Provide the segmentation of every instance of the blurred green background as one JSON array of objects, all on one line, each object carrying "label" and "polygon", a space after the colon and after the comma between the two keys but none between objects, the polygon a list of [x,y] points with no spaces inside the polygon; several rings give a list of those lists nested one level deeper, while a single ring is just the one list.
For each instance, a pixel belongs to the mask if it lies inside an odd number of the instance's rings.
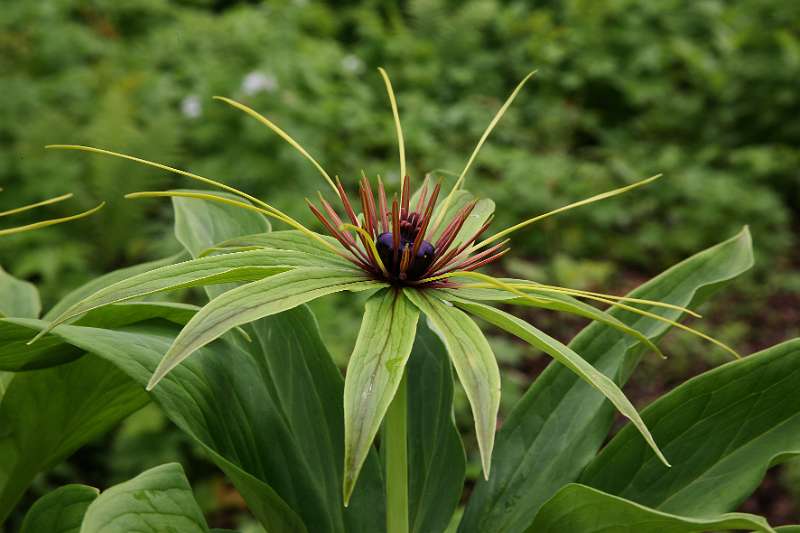
[{"label": "blurred green background", "polygon": [[[800,2],[783,0],[690,0],[384,1],[86,0],[3,0],[0,19],[0,210],[71,191],[77,200],[50,207],[44,215],[63,216],[105,200],[108,208],[84,221],[3,240],[0,262],[11,273],[38,283],[48,306],[78,284],[106,271],[172,253],[178,246],[171,234],[171,207],[167,202],[123,200],[123,194],[137,190],[192,186],[178,177],[127,162],[86,154],[44,151],[45,143],[88,144],[138,155],[226,181],[311,222],[301,198],[326,187],[312,167],[282,141],[252,119],[210,98],[218,94],[236,98],[268,115],[301,141],[331,171],[353,185],[361,171],[398,183],[396,145],[387,99],[375,67],[387,67],[398,95],[412,176],[417,178],[435,169],[451,184],[489,120],[516,83],[531,69],[539,69],[485,146],[466,184],[473,192],[492,197],[498,204],[495,228],[662,171],[665,178],[642,190],[550,219],[516,236],[504,272],[579,288],[622,293],[683,258],[728,237],[747,223],[753,232],[757,256],[756,270],[701,310],[708,318],[692,323],[747,353],[800,334],[800,254],[797,250],[800,217]],[[182,460],[216,525],[242,525],[242,503],[220,475],[151,406],[41,480],[20,511],[45,488],[63,482],[86,482],[103,487],[170,459]],[[640,406],[689,377],[725,360],[719,351],[684,334],[671,334],[662,343],[670,361],[648,360],[626,388]],[[800,467],[792,465],[771,472],[763,488],[742,509],[768,514],[776,524],[800,520]],[[499,334],[492,342],[504,366],[504,413],[509,409],[547,360]],[[359,310],[332,299],[316,307],[324,335],[338,361],[344,363],[356,334]],[[564,341],[585,324],[541,312],[527,317]],[[462,398],[458,415],[470,446],[468,413]]]}]

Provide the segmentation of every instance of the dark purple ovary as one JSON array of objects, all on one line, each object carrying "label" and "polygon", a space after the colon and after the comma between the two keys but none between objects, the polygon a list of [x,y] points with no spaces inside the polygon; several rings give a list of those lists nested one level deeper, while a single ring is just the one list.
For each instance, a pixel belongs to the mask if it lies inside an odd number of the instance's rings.
[{"label": "dark purple ovary", "polygon": [[[397,279],[401,278],[400,274],[399,259],[402,255],[402,250],[406,248],[413,248],[414,241],[401,237],[397,254],[398,260],[396,264],[394,260],[393,237],[392,232],[385,232],[378,236],[376,243],[378,253],[383,263],[393,278]],[[435,251],[434,247],[428,240],[423,240],[418,250],[416,255],[412,260],[406,271],[404,278],[406,280],[412,281],[420,279],[427,271],[433,262]]]}]

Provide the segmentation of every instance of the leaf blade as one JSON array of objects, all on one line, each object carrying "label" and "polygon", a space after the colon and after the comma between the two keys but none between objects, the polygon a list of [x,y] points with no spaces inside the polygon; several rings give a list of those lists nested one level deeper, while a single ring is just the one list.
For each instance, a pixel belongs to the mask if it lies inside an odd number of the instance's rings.
[{"label": "leaf blade", "polygon": [[800,385],[800,339],[795,339],[710,370],[682,384],[647,407],[642,414],[667,449],[676,456],[685,458],[675,472],[658,469],[641,457],[637,440],[624,428],[588,466],[581,478],[581,482],[660,510],[691,516],[727,511],[734,508],[756,488],[767,469],[778,461],[800,454],[800,400],[796,393]]},{"label": "leaf blade", "polygon": [[[576,480],[584,466],[593,459],[604,440],[613,420],[613,408],[602,396],[583,383],[566,368],[550,364],[528,390],[512,411],[498,434],[493,477],[487,482],[479,481],[468,503],[459,528],[460,533],[520,532],[529,526],[540,506],[565,484]],[[753,264],[752,246],[749,233],[746,229],[732,238],[697,254],[674,266],[634,291],[633,296],[684,306],[697,305],[718,288],[749,269]],[[636,365],[642,352],[637,341],[601,324],[591,324],[574,338],[570,346],[596,368],[622,385]],[[670,328],[665,324],[613,308],[608,313],[655,340]],[[674,319],[681,315],[676,310],[652,308],[652,312]],[[558,420],[569,420],[568,424]]]},{"label": "leaf blade", "polygon": [[568,484],[542,507],[527,533],[555,533],[565,531],[577,533],[596,533],[612,531],[635,531],[639,533],[694,533],[735,529],[771,533],[775,533],[764,518],[746,513],[730,513],[717,516],[708,516],[700,518],[693,518],[664,513],[580,484]]},{"label": "leaf blade", "polygon": [[344,502],[348,503],[362,465],[367,456],[382,421],[403,377],[405,367],[413,345],[419,312],[406,298],[401,290],[389,289],[375,294],[367,301],[360,331],[348,364],[344,393],[345,449],[343,488]]},{"label": "leaf blade", "polygon": [[649,446],[656,455],[666,466],[670,466],[647,427],[632,404],[617,385],[609,378],[597,370],[578,354],[558,341],[524,321],[506,312],[481,304],[472,304],[460,303],[456,305],[536,347],[543,351],[562,364],[602,394],[616,407],[618,411],[631,421],[646,441]]},{"label": "leaf blade", "polygon": [[473,412],[484,477],[488,478],[490,471],[497,416],[500,400],[500,377],[498,365],[489,345],[478,326],[462,311],[421,291],[408,291],[409,298],[428,318],[441,336],[467,396]]},{"label": "leaf blade", "polygon": [[199,348],[209,343],[234,327],[287,310],[325,295],[348,290],[356,291],[380,288],[386,284],[370,280],[364,273],[326,268],[303,268],[283,273],[230,290],[214,299],[197,313],[181,332],[163,358],[148,385],[148,390],[152,389],[164,375]]},{"label": "leaf blade", "polygon": [[170,463],[150,469],[127,481],[114,486],[102,492],[88,507],[79,533],[127,533],[133,531],[149,532],[168,531],[179,531],[189,533],[207,533],[208,529],[204,516],[197,503],[181,466],[177,463]]}]

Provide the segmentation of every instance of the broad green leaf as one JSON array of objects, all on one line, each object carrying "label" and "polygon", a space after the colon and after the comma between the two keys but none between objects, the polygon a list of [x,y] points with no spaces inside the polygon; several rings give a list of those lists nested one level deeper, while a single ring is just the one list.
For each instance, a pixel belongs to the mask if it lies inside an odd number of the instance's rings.
[{"label": "broad green leaf", "polygon": [[790,525],[786,526],[783,526],[775,528],[776,533],[800,533],[800,525]]},{"label": "broad green leaf", "polygon": [[[512,292],[498,289],[478,289],[464,288],[462,289],[443,289],[439,291],[443,299],[454,302],[462,301],[467,303],[485,301],[501,302],[507,304],[527,306],[567,313],[586,318],[612,327],[643,342],[654,350],[658,351],[656,346],[645,335],[621,321],[607,312],[567,295],[541,292],[535,294],[531,291],[535,301],[520,297]],[[521,280],[500,279],[501,282],[513,282]]]},{"label": "broad green leaf", "polygon": [[[606,437],[614,416],[613,406],[600,394],[562,365],[551,364],[538,378],[509,415],[498,434],[492,477],[486,482],[479,481],[469,501],[459,530],[463,533],[523,532],[529,526],[540,506],[564,485],[577,479],[583,469],[594,457]],[[749,232],[745,230],[735,237],[696,255],[671,268],[633,292],[632,296],[684,306],[697,306],[717,288],[749,269],[752,264],[752,250]],[[595,323],[586,328],[568,345],[589,363],[622,386],[635,367],[642,353],[642,343],[606,325]],[[670,329],[665,323],[613,308],[610,314],[654,340]],[[674,320],[681,315],[675,310],[651,307],[649,311]]]},{"label": "broad green leaf", "polygon": [[344,411],[345,443],[343,493],[345,502],[348,502],[362,465],[368,454],[383,419],[404,375],[406,364],[414,342],[419,313],[418,309],[408,301],[401,290],[390,288],[377,293],[367,300],[361,326],[355,346],[348,363],[344,391]]},{"label": "broad green leaf", "polygon": [[[285,230],[259,234],[237,236],[218,243],[213,247],[205,251],[218,250],[223,251],[227,249],[233,250],[252,247],[291,250],[307,253],[336,266],[343,265],[351,266],[351,263],[298,230]],[[333,246],[343,250],[340,243],[334,238],[324,235],[319,236]]]},{"label": "broad green leaf", "polygon": [[294,446],[303,456],[314,481],[315,490],[320,490],[326,519],[342,514],[340,527],[339,519],[330,521],[343,531],[368,533],[382,530],[385,526],[384,511],[384,487],[380,465],[376,453],[370,453],[361,470],[359,482],[348,507],[344,508],[342,487],[343,482],[344,431],[343,381],[341,371],[337,368],[320,337],[317,325],[311,312],[305,306],[251,323],[247,329],[252,331],[254,341],[245,348],[255,355],[273,389],[273,394],[284,413],[294,438]]},{"label": "broad green leaf", "polygon": [[602,394],[615,406],[617,410],[631,421],[661,463],[668,465],[668,461],[659,449],[650,432],[632,404],[612,379],[601,373],[570,348],[524,321],[510,314],[486,305],[479,304],[457,303],[459,307],[485,320],[541,350],[566,367]]},{"label": "broad green leaf", "polygon": [[800,339],[795,339],[714,369],[694,378],[657,400],[641,413],[666,453],[675,458],[674,469],[657,467],[643,452],[640,439],[625,427],[588,466],[580,482],[660,510],[694,517],[733,510],[758,486],[767,468],[800,452]]},{"label": "broad green leaf", "polygon": [[708,514],[701,518],[692,518],[661,512],[580,484],[568,484],[563,488],[541,508],[527,533],[605,533],[610,531],[645,533],[691,533],[712,532],[724,530],[740,530],[775,533],[764,518],[746,513],[732,513],[715,516]]},{"label": "broad green leaf", "polygon": [[51,323],[50,329],[88,311],[113,303],[121,302],[150,295],[161,292],[199,286],[213,285],[234,282],[248,282],[262,279],[291,269],[296,266],[313,266],[317,263],[312,256],[298,252],[271,250],[256,250],[209,257],[187,261],[162,267],[127,278],[104,288],[82,300],[66,310]]},{"label": "broad green leaf", "polygon": [[111,428],[122,419],[147,403],[148,397],[141,388],[111,364],[91,356],[85,356],[73,362],[52,368],[16,374],[10,382],[0,404],[0,523],[5,518],[36,475],[62,461],[82,445]]},{"label": "broad green leaf", "polygon": [[500,377],[498,365],[489,345],[479,328],[464,312],[440,300],[424,291],[407,291],[408,297],[428,318],[444,343],[464,389],[472,409],[483,470],[485,477],[489,477],[500,398]]},{"label": "broad green leaf", "polygon": [[181,332],[165,355],[147,387],[152,388],[169,372],[199,348],[218,338],[231,329],[244,324],[288,310],[323,296],[342,291],[360,291],[380,288],[386,284],[370,280],[361,272],[327,268],[300,268],[235,288],[215,298],[198,312]]},{"label": "broad green leaf", "polygon": [[97,498],[99,491],[95,488],[84,485],[70,484],[58,488],[44,495],[33,504],[26,515],[19,533],[79,533],[84,515],[91,502]]},{"label": "broad green leaf", "polygon": [[104,491],[89,505],[79,533],[160,533],[164,532],[187,533],[205,533],[209,531],[202,512],[197,503],[181,466],[175,462],[150,469],[130,480],[114,486]]},{"label": "broad green leaf", "polygon": [[[172,421],[205,449],[213,461],[228,475],[246,500],[251,511],[271,533],[317,532],[380,533],[384,525],[382,483],[377,458],[373,455],[366,461],[349,507],[344,509],[342,498],[343,416],[342,398],[343,380],[321,341],[312,315],[302,307],[256,322],[250,354],[233,344],[219,342],[203,348],[168,375],[150,394]],[[180,328],[165,322],[136,324],[116,331],[70,325],[61,326],[54,334],[82,349],[109,360],[141,385],[145,385]],[[29,321],[32,328],[45,326],[41,321]]]},{"label": "broad green leaf", "polygon": [[[32,345],[28,345],[32,334],[25,319],[0,319],[0,370],[14,372],[47,368],[73,361],[85,353],[55,336],[45,337]],[[75,323],[84,326],[110,328],[119,327],[148,320],[161,319],[182,325],[187,323],[199,308],[191,305],[165,302],[133,302],[121,304],[113,304],[105,308],[88,312]]]},{"label": "broad green leaf", "polygon": [[83,351],[67,344],[57,337],[45,337],[35,344],[27,346],[34,333],[28,328],[16,323],[15,319],[0,319],[0,370],[14,372],[26,370],[35,370],[55,366],[72,361],[83,355]]},{"label": "broad green leaf", "polygon": [[187,255],[183,252],[169,257],[116,270],[96,278],[73,290],[45,314],[43,318],[46,320],[52,320],[74,305],[103,288],[123,280],[148,271],[179,262],[186,259]]},{"label": "broad green leaf", "polygon": [[407,365],[409,496],[410,531],[414,533],[439,533],[445,531],[459,503],[464,483],[466,462],[464,449],[453,416],[453,377],[451,364],[441,340],[421,321],[418,325],[413,349]]},{"label": "broad green leaf", "polygon": [[[193,257],[198,257],[202,251],[213,246],[217,243],[235,236],[264,233],[270,232],[271,228],[269,220],[264,216],[257,212],[215,202],[191,198],[172,197],[175,216],[175,224],[174,231],[177,239]],[[201,192],[248,203],[246,199],[224,192],[202,190]]]},{"label": "broad green leaf", "polygon": [[0,266],[0,317],[16,317],[37,318],[41,311],[41,306],[38,291],[33,284],[15,278],[6,272]]}]

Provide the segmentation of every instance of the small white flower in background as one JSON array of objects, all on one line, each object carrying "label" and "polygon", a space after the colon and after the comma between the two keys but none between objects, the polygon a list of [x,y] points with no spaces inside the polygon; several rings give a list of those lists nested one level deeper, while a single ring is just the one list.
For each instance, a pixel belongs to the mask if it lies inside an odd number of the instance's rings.
[{"label": "small white flower in background", "polygon": [[202,115],[202,104],[200,98],[196,95],[190,95],[181,100],[181,111],[184,116],[191,119],[196,119]]},{"label": "small white flower in background", "polygon": [[243,78],[241,86],[241,91],[248,95],[253,95],[262,91],[273,92],[278,89],[278,83],[277,79],[273,74],[256,71],[252,71]]},{"label": "small white flower in background", "polygon": [[347,72],[353,74],[357,73],[363,70],[364,65],[362,60],[355,55],[349,54],[344,57],[341,62],[342,69]]}]

